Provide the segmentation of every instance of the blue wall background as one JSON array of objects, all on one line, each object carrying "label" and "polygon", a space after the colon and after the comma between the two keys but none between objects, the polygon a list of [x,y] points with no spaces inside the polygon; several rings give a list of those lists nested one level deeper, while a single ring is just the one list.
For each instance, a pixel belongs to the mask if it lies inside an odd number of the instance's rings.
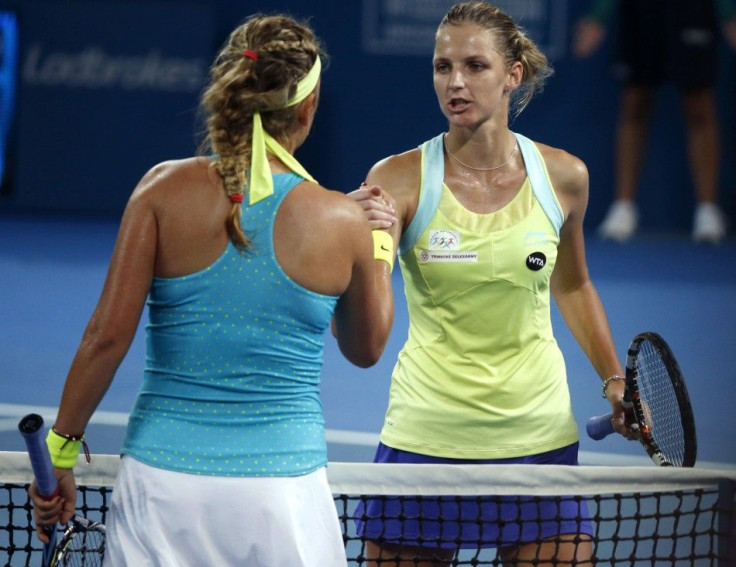
[{"label": "blue wall background", "polygon": [[[384,156],[411,148],[446,128],[431,86],[431,41],[418,31],[432,31],[451,2],[437,0],[265,1],[261,3],[225,0],[206,2],[75,0],[0,0],[0,9],[15,9],[19,23],[18,83],[13,123],[3,127],[10,130],[7,170],[0,200],[0,212],[118,217],[132,189],[146,170],[159,161],[191,155],[197,148],[197,101],[208,65],[231,28],[255,11],[282,11],[310,20],[332,58],[323,79],[322,102],[312,135],[297,157],[324,186],[347,191],[357,187],[372,164]],[[581,62],[568,55],[571,29],[587,3],[576,0],[498,0],[551,20],[543,23],[530,16],[524,23],[537,41],[549,46],[556,72],[543,92],[511,126],[539,141],[566,149],[586,161],[592,177],[587,227],[598,225],[613,195],[613,145],[619,88],[609,74],[611,38],[593,58]],[[665,86],[660,95],[640,192],[643,229],[681,233],[690,229],[693,200],[682,119],[676,92]],[[736,55],[722,47],[719,100],[723,137],[721,203],[733,221],[736,213]]]}]

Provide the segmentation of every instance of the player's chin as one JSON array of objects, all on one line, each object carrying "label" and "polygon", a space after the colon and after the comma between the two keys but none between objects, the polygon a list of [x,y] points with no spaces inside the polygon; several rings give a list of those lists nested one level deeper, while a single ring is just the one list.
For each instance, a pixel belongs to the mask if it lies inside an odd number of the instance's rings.
[{"label": "player's chin", "polygon": [[478,121],[467,111],[453,111],[445,108],[445,115],[451,125],[458,127],[468,127],[473,125]]}]

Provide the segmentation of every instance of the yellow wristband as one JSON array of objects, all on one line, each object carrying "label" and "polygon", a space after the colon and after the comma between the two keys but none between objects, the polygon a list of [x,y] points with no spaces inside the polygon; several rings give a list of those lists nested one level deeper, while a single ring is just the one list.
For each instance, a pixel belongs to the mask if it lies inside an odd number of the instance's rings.
[{"label": "yellow wristband", "polygon": [[68,438],[55,432],[53,428],[49,430],[46,441],[54,468],[70,469],[74,467],[83,444],[83,439]]},{"label": "yellow wristband", "polygon": [[386,262],[389,266],[391,271],[393,269],[394,255],[394,245],[392,235],[382,230],[378,229],[372,231],[374,246],[374,259]]}]

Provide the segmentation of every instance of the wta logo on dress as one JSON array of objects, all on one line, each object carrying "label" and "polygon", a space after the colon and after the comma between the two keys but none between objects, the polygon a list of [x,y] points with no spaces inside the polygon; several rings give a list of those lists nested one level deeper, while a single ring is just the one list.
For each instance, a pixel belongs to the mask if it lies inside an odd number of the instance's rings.
[{"label": "wta logo on dress", "polygon": [[546,256],[541,252],[534,252],[527,256],[526,260],[526,264],[527,268],[533,271],[538,271],[542,269],[546,264]]}]

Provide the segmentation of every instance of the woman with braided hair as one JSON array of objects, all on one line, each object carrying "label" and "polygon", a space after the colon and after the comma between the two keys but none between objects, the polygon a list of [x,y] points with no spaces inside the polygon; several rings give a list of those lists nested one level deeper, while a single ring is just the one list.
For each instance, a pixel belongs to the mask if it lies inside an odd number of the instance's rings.
[{"label": "woman with braided hair", "polygon": [[214,62],[202,100],[207,126],[204,155],[157,165],[143,177],[127,204],[104,288],[68,374],[56,422],[47,439],[62,494],[47,502],[40,499],[35,482],[31,487],[39,538],[45,539],[41,527],[70,520],[76,500],[73,469],[87,423],[105,393],[134,336],[144,305],[148,305],[146,370],[130,417],[108,520],[106,565],[204,565],[344,567],[346,560],[338,520],[326,478],[326,445],[319,390],[325,331],[331,321],[341,351],[353,363],[364,368],[375,363],[383,350],[394,318],[390,269],[392,237],[383,230],[394,222],[391,199],[372,189],[381,217],[369,222],[359,205],[344,194],[321,187],[292,155],[308,136],[319,98],[322,55],[318,40],[307,26],[283,15],[253,16],[234,30]]}]

